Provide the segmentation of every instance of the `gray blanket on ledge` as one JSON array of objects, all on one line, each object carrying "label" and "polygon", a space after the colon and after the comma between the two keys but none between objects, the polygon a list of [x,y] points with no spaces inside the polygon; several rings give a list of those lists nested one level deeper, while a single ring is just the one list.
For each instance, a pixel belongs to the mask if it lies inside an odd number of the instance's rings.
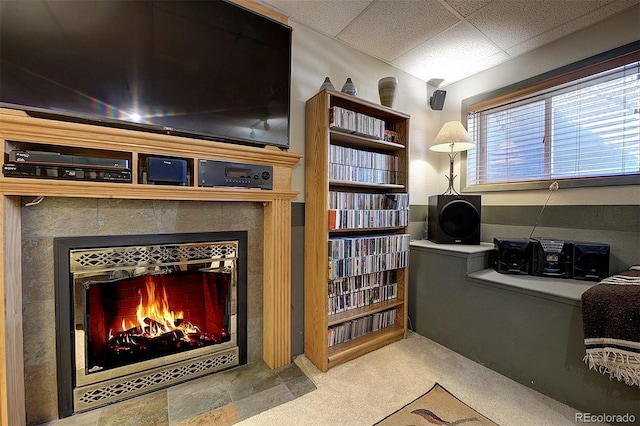
[{"label": "gray blanket on ledge", "polygon": [[595,369],[601,373],[609,375],[631,386],[640,386],[640,266],[634,266],[630,270],[608,277],[595,286],[584,292],[582,296],[582,314],[586,354],[584,358],[590,369]]}]

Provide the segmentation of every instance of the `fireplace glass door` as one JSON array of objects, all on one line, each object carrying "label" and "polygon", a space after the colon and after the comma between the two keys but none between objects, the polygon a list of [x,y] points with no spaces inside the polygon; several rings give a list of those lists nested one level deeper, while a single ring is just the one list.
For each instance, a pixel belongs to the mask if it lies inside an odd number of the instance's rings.
[{"label": "fireplace glass door", "polygon": [[83,283],[83,303],[85,310],[85,329],[86,371],[91,373],[203,347],[230,341],[228,307],[230,295],[231,274],[223,272],[175,271],[160,275],[146,275],[114,281],[89,280]]}]

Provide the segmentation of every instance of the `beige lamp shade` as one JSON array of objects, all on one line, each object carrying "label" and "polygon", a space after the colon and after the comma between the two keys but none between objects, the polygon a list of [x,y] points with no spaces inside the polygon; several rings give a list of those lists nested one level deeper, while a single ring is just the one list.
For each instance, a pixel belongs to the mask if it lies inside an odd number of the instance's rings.
[{"label": "beige lamp shade", "polygon": [[458,121],[450,121],[445,123],[437,135],[434,141],[434,145],[429,148],[430,150],[438,152],[446,152],[448,153],[465,151],[475,147],[475,145],[471,141],[470,137],[463,125]]}]

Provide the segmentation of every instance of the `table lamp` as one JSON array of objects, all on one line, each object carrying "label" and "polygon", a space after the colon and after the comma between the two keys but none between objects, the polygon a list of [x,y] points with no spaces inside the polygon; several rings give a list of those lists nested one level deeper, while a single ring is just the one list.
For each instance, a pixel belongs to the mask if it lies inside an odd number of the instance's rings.
[{"label": "table lamp", "polygon": [[471,142],[470,137],[463,125],[458,121],[450,121],[445,123],[437,135],[434,141],[434,145],[429,148],[431,151],[448,153],[450,160],[450,172],[448,177],[449,183],[448,189],[442,195],[460,195],[454,188],[453,182],[456,176],[453,174],[454,168],[454,159],[458,152],[465,151],[476,146]]}]

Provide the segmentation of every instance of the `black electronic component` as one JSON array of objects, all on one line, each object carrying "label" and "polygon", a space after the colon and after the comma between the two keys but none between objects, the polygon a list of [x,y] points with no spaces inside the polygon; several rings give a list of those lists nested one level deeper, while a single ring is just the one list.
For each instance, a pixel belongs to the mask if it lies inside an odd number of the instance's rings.
[{"label": "black electronic component", "polygon": [[242,163],[236,163],[214,160],[200,159],[198,173],[199,179],[198,184],[202,187],[232,187],[251,188],[269,190],[273,189],[273,166]]},{"label": "black electronic component", "polygon": [[575,279],[598,281],[609,276],[610,248],[609,244],[595,243],[573,242],[573,263],[571,276]]},{"label": "black electronic component", "polygon": [[123,169],[103,169],[76,167],[72,165],[66,166],[44,165],[17,163],[7,163],[3,165],[3,173],[5,177],[30,178],[38,178],[68,180],[131,183],[131,171]]},{"label": "black electronic component", "polygon": [[481,195],[436,195],[429,197],[428,216],[428,236],[430,240],[436,243],[465,244],[475,245],[480,243],[481,203]]},{"label": "black electronic component", "polygon": [[538,238],[532,240],[531,269],[531,274],[534,275],[555,277],[562,278],[569,278],[571,275],[572,261],[572,252],[573,250],[572,243],[560,240]]},{"label": "black electronic component", "polygon": [[494,238],[494,253],[493,266],[496,271],[500,273],[527,275],[530,271],[531,249],[530,240],[526,239],[510,239]]}]

